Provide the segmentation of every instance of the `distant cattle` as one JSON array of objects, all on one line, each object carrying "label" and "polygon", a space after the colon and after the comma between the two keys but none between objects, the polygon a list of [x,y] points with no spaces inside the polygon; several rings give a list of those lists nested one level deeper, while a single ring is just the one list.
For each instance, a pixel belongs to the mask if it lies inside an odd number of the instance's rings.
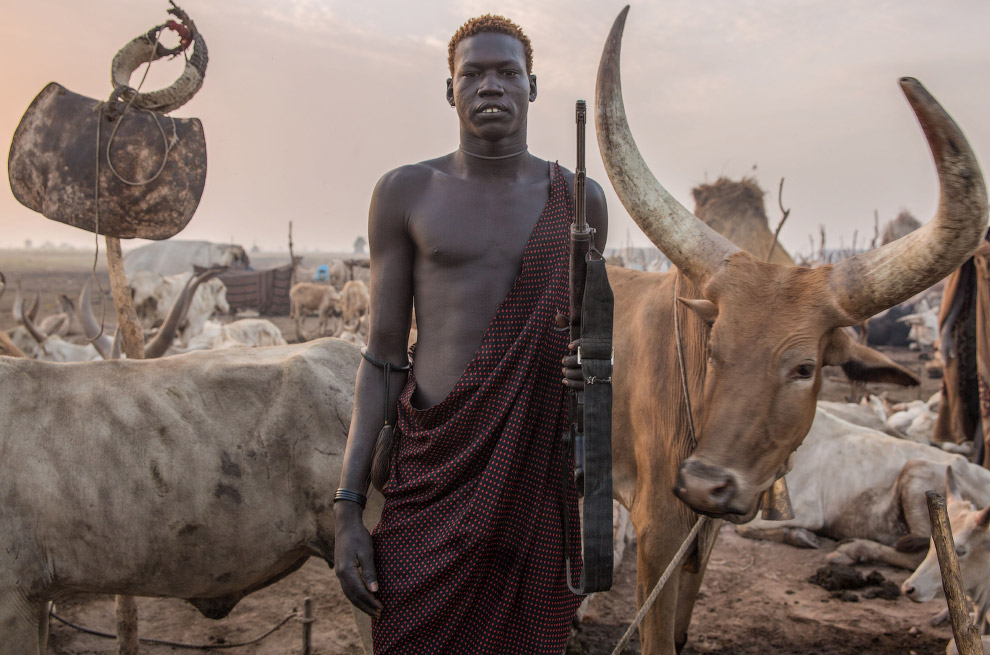
[{"label": "distant cattle", "polygon": [[[184,287],[193,276],[192,272],[163,276],[149,271],[139,271],[129,276],[128,283],[131,290],[135,309],[144,329],[149,330],[162,324],[169,309]],[[227,314],[231,310],[226,297],[226,288],[223,282],[218,279],[211,279],[199,286],[187,310],[185,319],[179,324],[179,342],[184,343],[201,332],[207,320],[217,314]]]},{"label": "distant cattle", "polygon": [[174,239],[168,239],[147,244],[127,251],[124,255],[125,272],[129,277],[139,271],[153,272],[163,276],[192,272],[194,266],[207,267],[219,266],[235,269],[241,269],[249,266],[249,258],[244,248],[239,245]]},{"label": "distant cattle", "polygon": [[319,336],[323,336],[327,328],[329,319],[340,312],[338,305],[340,296],[333,285],[308,282],[299,282],[292,286],[290,293],[291,308],[290,315],[295,320],[296,338],[304,342],[307,338],[303,329],[305,320],[311,313],[317,313],[319,317],[318,330]]},{"label": "distant cattle", "polygon": [[191,339],[181,351],[230,348],[235,347],[258,347],[287,345],[278,327],[268,319],[254,318],[246,318],[237,320],[227,324],[222,324],[211,320],[206,323],[202,332]]},{"label": "distant cattle", "polygon": [[353,280],[346,283],[341,294],[341,307],[343,320],[345,325],[352,326],[355,330],[362,317],[370,313],[370,297],[368,289],[365,283],[359,280]]}]

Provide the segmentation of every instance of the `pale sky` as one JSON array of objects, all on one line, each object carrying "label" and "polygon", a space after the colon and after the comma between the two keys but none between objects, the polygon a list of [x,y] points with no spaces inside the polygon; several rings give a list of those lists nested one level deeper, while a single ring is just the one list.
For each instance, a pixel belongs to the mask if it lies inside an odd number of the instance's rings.
[{"label": "pale sky", "polygon": [[[780,218],[775,194],[780,177],[786,177],[784,203],[792,212],[780,238],[791,251],[808,251],[808,236],[824,223],[831,247],[849,246],[855,229],[868,242],[876,209],[883,223],[905,208],[926,222],[937,204],[937,182],[925,140],[896,82],[905,74],[919,78],[960,124],[985,168],[990,165],[990,5],[987,1],[882,0],[813,2],[805,0],[668,0],[633,3],[623,40],[623,84],[631,128],[652,171],[690,209],[692,186],[721,176],[754,175],[764,189],[771,226]],[[207,39],[210,61],[203,89],[174,115],[200,117],[206,133],[209,167],[206,188],[196,215],[178,238],[232,242],[269,249],[285,247],[288,221],[292,220],[297,247],[348,250],[358,235],[366,235],[367,205],[376,180],[390,168],[447,153],[457,147],[457,120],[444,99],[447,40],[465,19],[487,12],[504,14],[521,25],[532,39],[540,96],[530,108],[529,141],[532,153],[573,168],[575,158],[573,104],[580,97],[592,103],[598,60],[610,25],[624,3],[610,0],[453,0],[446,2],[299,0],[186,0],[181,3]],[[24,110],[46,83],[55,80],[75,92],[103,99],[110,93],[110,59],[128,41],[165,20],[165,0],[0,0],[0,58],[4,88],[0,103],[0,133],[9,140]],[[0,247],[48,241],[93,247],[91,234],[50,221],[18,204],[5,184],[0,196]],[[588,171],[606,190],[612,226],[609,245],[648,244],[610,189],[589,124]],[[154,63],[144,90],[165,87],[180,73],[180,61]]]}]

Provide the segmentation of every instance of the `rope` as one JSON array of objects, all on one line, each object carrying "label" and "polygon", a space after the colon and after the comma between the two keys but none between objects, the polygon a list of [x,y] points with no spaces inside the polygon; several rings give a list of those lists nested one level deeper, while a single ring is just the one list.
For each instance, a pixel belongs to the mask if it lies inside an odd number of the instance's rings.
[{"label": "rope", "polygon": [[[138,639],[142,643],[166,646],[183,649],[215,650],[242,647],[258,643],[271,635],[282,627],[292,619],[300,616],[294,612],[283,618],[280,622],[263,634],[249,641],[234,643],[199,645],[160,639],[146,638]],[[78,631],[103,638],[116,639],[117,635],[84,627],[71,622],[50,611],[50,616],[65,625]],[[299,620],[307,622],[306,618]]]},{"label": "rope", "polygon": [[690,440],[692,450],[697,447],[697,442],[687,378],[686,366],[685,362],[681,332],[680,328],[678,294],[680,273],[675,274],[673,310],[676,342],[682,392],[683,397],[686,405]]},{"label": "rope", "polygon": [[705,516],[700,516],[678,550],[638,612],[635,618],[613,650],[611,655],[620,655],[635,631],[645,616],[646,612],[650,609],[675,568],[685,556],[689,547],[693,542],[703,524],[709,519]]}]

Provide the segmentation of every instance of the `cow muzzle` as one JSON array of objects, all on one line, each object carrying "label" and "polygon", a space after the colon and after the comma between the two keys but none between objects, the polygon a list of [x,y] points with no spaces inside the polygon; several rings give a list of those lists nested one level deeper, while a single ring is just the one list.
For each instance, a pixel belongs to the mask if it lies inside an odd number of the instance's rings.
[{"label": "cow muzzle", "polygon": [[753,514],[755,503],[746,501],[741,496],[737,477],[730,471],[689,457],[680,466],[674,491],[675,495],[695,511],[712,517],[736,520],[742,516]]}]

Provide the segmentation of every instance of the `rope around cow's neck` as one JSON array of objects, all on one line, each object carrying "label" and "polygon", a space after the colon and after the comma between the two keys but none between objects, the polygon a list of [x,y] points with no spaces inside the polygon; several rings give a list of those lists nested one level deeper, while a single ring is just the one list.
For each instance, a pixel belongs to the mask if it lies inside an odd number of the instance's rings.
[{"label": "rope around cow's neck", "polygon": [[[634,619],[613,650],[611,655],[620,655],[623,650],[664,587],[670,576],[683,559],[704,523],[708,520],[708,516],[700,516],[696,522],[637,613]],[[697,445],[695,430],[682,343],[678,309],[679,272],[675,277],[673,306],[675,333],[682,391],[683,397],[686,405],[688,424],[692,451]]]}]

